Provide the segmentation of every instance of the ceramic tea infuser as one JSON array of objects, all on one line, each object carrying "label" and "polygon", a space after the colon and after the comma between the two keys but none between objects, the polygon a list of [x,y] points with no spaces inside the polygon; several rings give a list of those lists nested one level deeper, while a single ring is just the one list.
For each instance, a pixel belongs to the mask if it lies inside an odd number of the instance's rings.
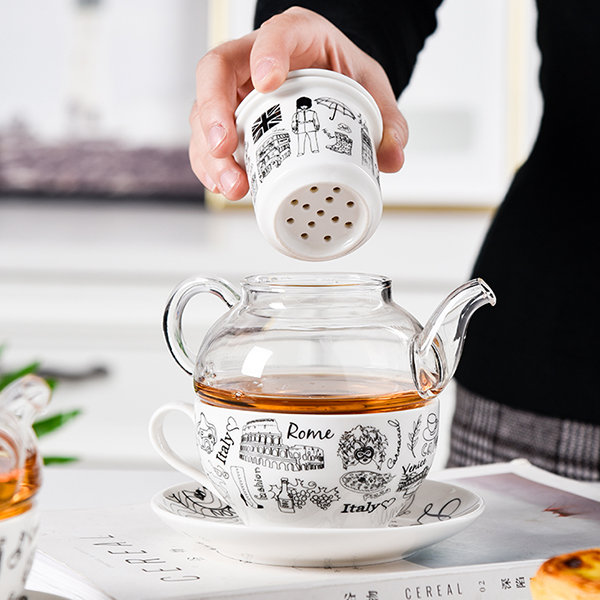
[{"label": "ceramic tea infuser", "polygon": [[240,141],[236,158],[246,169],[256,218],[260,231],[275,248],[292,257],[309,261],[330,260],[347,254],[365,243],[373,234],[381,219],[382,203],[376,154],[382,135],[382,119],[376,103],[366,90],[350,78],[335,72],[319,69],[302,69],[290,73],[287,79],[276,91],[265,94],[253,91],[242,102],[235,113]]}]

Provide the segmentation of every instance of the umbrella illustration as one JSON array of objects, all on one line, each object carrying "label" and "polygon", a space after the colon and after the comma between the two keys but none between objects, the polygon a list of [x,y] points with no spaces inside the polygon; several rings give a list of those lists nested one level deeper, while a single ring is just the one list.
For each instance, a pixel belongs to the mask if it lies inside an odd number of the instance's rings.
[{"label": "umbrella illustration", "polygon": [[345,104],[330,97],[322,97],[315,99],[316,103],[327,107],[334,110],[329,118],[332,121],[339,110],[343,115],[351,117],[352,119],[356,119],[356,116],[354,114]]}]

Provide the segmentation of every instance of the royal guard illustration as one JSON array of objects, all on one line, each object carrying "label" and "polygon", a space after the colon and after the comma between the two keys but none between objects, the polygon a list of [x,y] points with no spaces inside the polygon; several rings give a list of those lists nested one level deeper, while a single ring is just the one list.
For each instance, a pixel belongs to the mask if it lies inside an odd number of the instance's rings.
[{"label": "royal guard illustration", "polygon": [[320,130],[320,126],[317,114],[312,108],[312,102],[310,98],[306,97],[301,97],[296,100],[296,111],[292,118],[292,131],[297,135],[298,149],[298,156],[304,155],[307,143],[311,152],[315,153],[319,151],[317,136],[317,132]]}]

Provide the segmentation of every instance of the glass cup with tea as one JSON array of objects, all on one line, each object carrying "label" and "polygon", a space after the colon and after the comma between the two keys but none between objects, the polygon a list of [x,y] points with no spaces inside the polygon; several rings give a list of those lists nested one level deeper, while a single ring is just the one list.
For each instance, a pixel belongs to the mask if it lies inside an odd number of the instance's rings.
[{"label": "glass cup with tea", "polygon": [[39,525],[39,509],[36,496],[41,486],[42,468],[35,435],[31,426],[35,416],[45,409],[51,394],[48,384],[41,378],[34,375],[26,375],[7,386],[0,394],[0,539],[2,543],[0,550],[0,600],[20,598],[34,555]]}]

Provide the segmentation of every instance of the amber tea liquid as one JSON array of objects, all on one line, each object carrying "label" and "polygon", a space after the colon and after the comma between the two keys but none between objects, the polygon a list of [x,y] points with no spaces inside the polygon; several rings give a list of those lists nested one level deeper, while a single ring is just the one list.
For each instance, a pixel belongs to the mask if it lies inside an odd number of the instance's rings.
[{"label": "amber tea liquid", "polygon": [[13,469],[9,471],[0,473],[0,520],[18,515],[30,509],[32,505],[33,497],[39,489],[41,482],[41,468],[39,458],[36,452],[32,452],[28,454],[23,469]]},{"label": "amber tea liquid", "polygon": [[395,381],[372,377],[358,376],[354,378],[336,375],[295,375],[265,376],[259,380],[248,378],[237,378],[219,382],[219,388],[209,386],[200,381],[194,382],[196,392],[204,402],[212,405],[247,410],[274,412],[317,414],[346,414],[384,412],[410,409],[425,405],[431,401],[422,399],[414,389],[404,389]]}]

